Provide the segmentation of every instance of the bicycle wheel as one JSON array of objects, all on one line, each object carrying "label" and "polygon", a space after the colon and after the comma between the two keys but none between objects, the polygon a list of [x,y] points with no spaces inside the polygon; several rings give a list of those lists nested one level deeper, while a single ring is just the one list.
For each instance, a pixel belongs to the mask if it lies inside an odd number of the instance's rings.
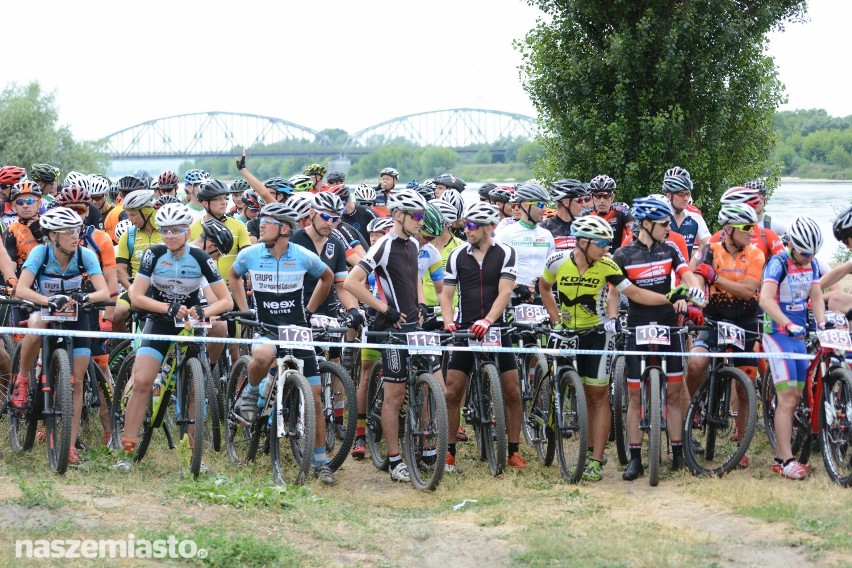
[{"label": "bicycle wheel", "polygon": [[555,453],[555,433],[553,425],[555,419],[553,415],[553,387],[549,368],[544,374],[536,376],[536,382],[533,390],[531,414],[528,419],[533,433],[532,445],[539,459],[543,465],[548,466],[552,464]]},{"label": "bicycle wheel", "polygon": [[[475,396],[472,403],[475,411],[474,422],[474,430],[480,451],[480,459],[487,460],[490,473],[494,476],[501,475],[506,467],[507,451],[506,424],[504,403],[501,380],[496,366],[492,363],[485,363],[480,367],[481,392],[473,376],[471,380]],[[481,408],[482,415],[478,414]]]},{"label": "bicycle wheel", "polygon": [[321,393],[323,410],[323,417],[326,427],[326,452],[331,470],[336,470],[343,464],[347,457],[354,441],[357,424],[357,403],[355,386],[350,375],[342,366],[326,361],[319,364],[322,389]]},{"label": "bicycle wheel", "polygon": [[[522,356],[519,378],[521,383],[520,390],[523,414],[522,419],[522,432],[527,443],[535,448],[537,444],[537,432],[534,422],[531,418],[535,407],[534,393],[536,384],[547,372],[547,364],[546,359],[543,355],[535,354]],[[535,348],[534,343],[524,346]]]},{"label": "bicycle wheel", "polygon": [[6,393],[13,391],[9,387],[14,381],[16,374],[11,371],[12,361],[16,351],[16,345],[10,334],[0,334],[0,340],[5,351],[9,358],[10,366],[10,371],[8,375],[0,375],[0,417],[7,412],[9,399]]},{"label": "bicycle wheel", "polygon": [[[445,397],[438,381],[431,373],[423,372],[416,377],[413,389],[413,399],[409,400],[406,409],[405,429],[403,443],[403,451],[412,484],[417,489],[423,491],[431,491],[436,489],[442,478],[446,463],[448,436],[448,418]],[[433,466],[425,468],[420,467],[424,451],[433,449],[436,454],[436,459]]]},{"label": "bicycle wheel", "polygon": [[108,362],[110,370],[113,376],[117,376],[127,355],[133,353],[132,344],[133,340],[129,339],[126,339],[121,341],[110,350]]},{"label": "bicycle wheel", "polygon": [[[190,471],[195,478],[199,476],[205,442],[205,414],[207,386],[201,362],[195,356],[185,360],[180,379],[183,381],[183,395],[180,407],[181,418],[181,438],[184,433],[189,433],[189,424],[194,426],[191,438],[192,445],[190,462],[189,467]],[[191,403],[194,414],[191,419],[188,415]]]},{"label": "bicycle wheel", "polygon": [[107,409],[111,408],[111,388],[99,367],[95,364],[94,360],[90,359],[84,382],[83,404],[82,408],[81,421],[76,442],[77,449],[86,449],[99,446],[103,441],[106,432],[100,420],[100,411],[102,403]]},{"label": "bicycle wheel", "polygon": [[848,369],[838,368],[833,370],[824,379],[822,400],[820,406],[819,434],[822,445],[823,460],[829,477],[836,483],[844,487],[852,486],[852,423],[852,373]]},{"label": "bicycle wheel", "polygon": [[807,402],[807,397],[803,395],[797,407],[793,417],[793,426],[791,446],[793,455],[798,455],[798,461],[803,464],[807,464],[811,454],[814,440],[818,435],[813,435],[811,431],[810,424],[811,410]]},{"label": "bicycle wheel", "polygon": [[649,482],[651,486],[658,486],[661,464],[661,446],[662,442],[661,421],[662,417],[661,400],[661,378],[659,368],[647,368],[643,406],[642,411],[648,413],[649,419],[648,435],[649,439],[648,455],[649,463]]},{"label": "bicycle wheel", "polygon": [[386,443],[384,439],[381,420],[384,392],[382,384],[383,377],[381,360],[374,363],[371,369],[367,391],[367,414],[365,434],[367,446],[374,466],[381,471],[387,471],[389,465]]},{"label": "bicycle wheel", "polygon": [[613,369],[611,377],[612,383],[612,396],[613,422],[612,427],[618,460],[621,465],[627,465],[629,458],[629,443],[626,428],[628,400],[624,356],[617,356],[613,364]]},{"label": "bicycle wheel", "polygon": [[71,377],[71,370],[67,351],[62,348],[54,348],[51,357],[51,391],[50,395],[51,405],[51,412],[45,416],[47,438],[46,443],[49,463],[52,470],[63,475],[67,469],[71,439],[71,429],[73,417],[73,407]]},{"label": "bicycle wheel", "polygon": [[761,404],[764,429],[770,444],[774,450],[776,447],[776,437],[774,421],[775,411],[777,403],[777,397],[774,383],[767,365],[767,372],[762,378],[761,383],[762,389],[761,394]]},{"label": "bicycle wheel", "polygon": [[226,396],[225,431],[226,450],[230,461],[237,465],[242,465],[252,460],[256,454],[259,445],[260,433],[260,421],[256,418],[252,423],[248,423],[240,416],[239,400],[243,390],[248,384],[248,365],[251,358],[244,354],[233,364],[228,382]]},{"label": "bicycle wheel", "polygon": [[345,342],[341,354],[341,365],[349,374],[356,389],[360,380],[361,368],[361,350],[357,343],[353,343]]},{"label": "bicycle wheel", "polygon": [[[741,370],[731,367],[723,367],[716,370],[714,405],[710,405],[711,395],[709,379],[703,382],[692,398],[685,418],[684,433],[684,440],[695,440],[702,449],[698,452],[691,442],[683,444],[686,465],[692,474],[700,476],[721,476],[735,469],[748,450],[756,428],[755,391],[752,382]],[[739,394],[739,412],[747,415],[745,430],[740,432],[740,442],[731,441],[731,434],[736,425],[731,406],[731,399],[737,384],[743,390]]]},{"label": "bicycle wheel", "polygon": [[[10,446],[13,451],[22,452],[32,450],[38,425],[42,397],[37,394],[38,379],[35,369],[31,369],[29,376],[28,407],[24,410],[17,410],[11,407],[11,400],[14,389],[14,380],[9,382],[7,386],[6,400],[8,405],[7,422],[9,428]],[[16,378],[20,367],[20,355],[21,345],[19,344],[13,353],[12,364],[12,376]]]},{"label": "bicycle wheel", "polygon": [[294,484],[301,485],[305,483],[313,468],[313,451],[316,434],[316,417],[313,393],[307,380],[299,373],[291,370],[285,373],[282,395],[282,425],[278,422],[277,415],[273,412],[270,436],[270,455],[273,467],[273,477],[276,483],[282,483],[284,478],[281,462],[281,447],[283,438],[288,438],[297,469]]},{"label": "bicycle wheel", "polygon": [[559,380],[560,396],[556,402],[556,421],[554,425],[554,437],[561,474],[564,480],[570,483],[577,483],[582,479],[589,445],[587,409],[582,381],[576,371],[572,368],[561,370]]},{"label": "bicycle wheel", "polygon": [[209,363],[200,356],[198,360],[201,364],[205,387],[205,443],[216,452],[221,451],[221,418],[222,414],[219,411],[218,396],[218,378],[213,376]]}]

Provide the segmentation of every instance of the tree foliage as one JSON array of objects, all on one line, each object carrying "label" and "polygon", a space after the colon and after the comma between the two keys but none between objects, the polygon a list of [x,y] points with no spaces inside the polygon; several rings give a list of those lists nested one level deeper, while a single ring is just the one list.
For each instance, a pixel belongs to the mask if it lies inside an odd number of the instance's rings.
[{"label": "tree foliage", "polygon": [[830,117],[824,110],[813,109],[781,112],[776,114],[774,122],[778,136],[778,142],[775,149],[775,160],[781,167],[782,175],[810,178],[818,177],[837,179],[852,179],[852,116],[841,118]]},{"label": "tree foliage", "polygon": [[56,166],[64,173],[73,170],[87,172],[105,171],[108,160],[103,141],[75,141],[69,127],[57,125],[58,115],[53,94],[43,94],[39,83],[33,82],[26,86],[9,85],[0,95],[0,165],[16,165],[29,169],[33,163],[49,163]]},{"label": "tree foliage", "polygon": [[549,21],[541,20],[517,45],[523,57],[521,74],[525,87],[537,109],[546,156],[534,169],[539,178],[551,180],[565,176],[587,180],[598,173],[607,173],[618,180],[621,199],[659,190],[664,170],[676,164],[691,171],[697,202],[713,214],[717,197],[727,186],[775,171],[770,160],[775,136],[771,118],[784,97],[772,58],[765,55],[766,33],[803,14],[807,0],[526,0],[549,15]]}]

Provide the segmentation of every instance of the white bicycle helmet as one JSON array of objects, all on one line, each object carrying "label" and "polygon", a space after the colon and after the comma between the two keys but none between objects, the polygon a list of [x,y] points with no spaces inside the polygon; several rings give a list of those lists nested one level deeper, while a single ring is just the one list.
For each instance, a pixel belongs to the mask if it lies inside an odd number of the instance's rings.
[{"label": "white bicycle helmet", "polygon": [[284,203],[284,204],[293,209],[296,213],[297,221],[308,217],[313,205],[312,195],[308,193],[296,193],[289,197]]},{"label": "white bicycle helmet", "polygon": [[48,231],[55,231],[68,228],[80,228],[84,225],[80,216],[70,208],[60,206],[50,209],[40,216],[39,223],[42,228]]},{"label": "white bicycle helmet", "polygon": [[376,192],[372,187],[367,184],[361,184],[355,189],[354,196],[355,199],[358,204],[371,205],[375,202],[376,196]]},{"label": "white bicycle helmet", "polygon": [[157,212],[155,218],[156,224],[160,229],[171,226],[190,225],[194,222],[194,218],[191,211],[187,205],[182,203],[170,203],[161,207]]},{"label": "white bicycle helmet", "polygon": [[725,191],[720,199],[720,203],[723,205],[746,204],[754,207],[759,204],[761,199],[758,190],[743,186],[736,186],[730,188]]},{"label": "white bicycle helmet", "polygon": [[453,224],[459,219],[459,215],[455,207],[450,203],[439,198],[437,198],[429,201],[428,203],[434,205],[441,213],[447,224]]},{"label": "white bicycle helmet", "polygon": [[571,225],[571,235],[579,238],[583,238],[599,240],[612,240],[614,237],[614,233],[610,224],[602,218],[596,215],[587,215],[578,218],[573,221]]},{"label": "white bicycle helmet", "polygon": [[368,233],[377,232],[386,232],[393,228],[393,220],[387,217],[380,217],[372,220],[368,223],[367,230]]},{"label": "white bicycle helmet", "polygon": [[105,177],[97,175],[89,176],[89,186],[88,190],[89,196],[98,196],[107,194],[110,188],[110,181]]},{"label": "white bicycle helmet", "polygon": [[439,199],[450,203],[456,210],[456,216],[459,218],[463,217],[465,206],[464,201],[460,193],[455,189],[449,188],[442,193]]},{"label": "white bicycle helmet", "polygon": [[418,211],[425,211],[426,207],[426,201],[416,191],[409,189],[400,189],[392,192],[389,198],[387,206],[388,210],[393,211],[397,210]]},{"label": "white bicycle helmet", "polygon": [[334,193],[328,191],[324,191],[313,195],[313,208],[316,210],[328,211],[333,212],[339,216],[344,212],[345,205],[339,196]]},{"label": "white bicycle helmet", "polygon": [[261,209],[259,216],[262,220],[263,217],[270,217],[275,220],[280,222],[289,224],[294,229],[298,220],[298,214],[296,210],[285,203],[274,202],[266,205]]},{"label": "white bicycle helmet", "polygon": [[799,216],[791,224],[786,234],[786,236],[794,249],[802,253],[814,255],[819,251],[823,243],[823,239],[820,228],[814,220],[806,216]]},{"label": "white bicycle helmet", "polygon": [[123,219],[118,222],[114,230],[115,234],[115,239],[117,240],[121,238],[121,236],[134,224],[128,219]]},{"label": "white bicycle helmet", "polygon": [[756,224],[758,221],[757,214],[753,207],[747,204],[734,204],[732,205],[723,205],[720,210],[718,216],[718,222],[721,227],[729,224]]},{"label": "white bicycle helmet", "polygon": [[462,218],[469,221],[482,225],[496,224],[499,220],[499,214],[496,207],[486,202],[475,202],[466,208],[463,213]]},{"label": "white bicycle helmet", "polygon": [[155,190],[143,189],[131,192],[124,198],[122,206],[126,210],[138,210],[147,207],[153,207],[155,199]]},{"label": "white bicycle helmet", "polygon": [[396,169],[391,167],[388,167],[381,170],[380,175],[388,175],[394,178],[394,179],[398,179],[399,178],[399,174],[397,170]]},{"label": "white bicycle helmet", "polygon": [[839,215],[833,223],[833,234],[838,241],[842,241],[852,235],[852,207],[849,207]]},{"label": "white bicycle helmet", "polygon": [[63,182],[62,186],[76,185],[82,188],[88,189],[90,184],[90,180],[89,176],[75,171],[72,171],[67,174]]}]

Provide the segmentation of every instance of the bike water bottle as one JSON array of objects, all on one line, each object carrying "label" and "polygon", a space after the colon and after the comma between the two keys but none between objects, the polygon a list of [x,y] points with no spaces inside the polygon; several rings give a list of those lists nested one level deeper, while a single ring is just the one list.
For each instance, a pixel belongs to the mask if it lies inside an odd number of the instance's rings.
[{"label": "bike water bottle", "polygon": [[152,391],[153,399],[153,407],[156,408],[158,407],[164,390],[166,379],[170,370],[168,363],[164,362],[159,373],[154,382]]},{"label": "bike water bottle", "polygon": [[258,406],[262,408],[266,406],[266,402],[270,397],[272,393],[272,388],[276,380],[274,380],[277,375],[277,368],[273,367],[270,371],[268,376],[262,380],[259,386],[260,395],[258,399]]}]

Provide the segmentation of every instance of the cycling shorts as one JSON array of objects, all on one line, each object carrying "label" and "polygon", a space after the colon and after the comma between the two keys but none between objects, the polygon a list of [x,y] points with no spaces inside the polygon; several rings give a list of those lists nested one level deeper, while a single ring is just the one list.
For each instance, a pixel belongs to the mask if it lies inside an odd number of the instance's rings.
[{"label": "cycling shorts", "polygon": [[578,350],[597,350],[611,352],[591,355],[585,355],[577,354],[576,359],[576,369],[584,385],[604,387],[609,386],[613,357],[610,353],[615,350],[614,336],[596,333],[578,337]]},{"label": "cycling shorts", "polygon": [[[770,358],[769,363],[776,391],[792,388],[803,389],[806,379],[808,360],[802,359]],[[805,354],[807,352],[804,340],[791,337],[784,333],[763,334],[762,346],[765,353]]]},{"label": "cycling shorts", "polygon": [[[316,387],[321,385],[316,355],[313,349],[293,349],[293,356],[303,361],[303,367],[302,374],[307,380],[311,387]],[[273,341],[277,341],[278,337],[277,333],[255,333],[253,338],[258,339],[265,338]],[[254,349],[256,345],[251,348]]]},{"label": "cycling shorts", "polygon": [[[639,355],[625,355],[625,367],[629,389],[640,389],[641,375],[641,360]],[[679,355],[664,355],[666,362],[666,379],[668,383],[680,383],[683,379],[683,356]],[[681,353],[683,351],[682,338],[681,334],[670,334],[671,345],[667,346],[658,346],[660,351]],[[635,336],[631,335],[627,343],[626,351],[640,351],[644,352],[649,351],[649,345],[636,345],[635,340]]]},{"label": "cycling shorts", "polygon": [[[472,352],[468,351],[453,351],[450,355],[450,359],[448,365],[448,370],[462,371],[465,375],[470,375],[474,362],[474,357]],[[502,352],[497,355],[497,365],[500,373],[518,369],[516,359],[514,353],[510,352]],[[513,348],[511,338],[507,335],[501,336],[501,346],[507,348]]]}]

